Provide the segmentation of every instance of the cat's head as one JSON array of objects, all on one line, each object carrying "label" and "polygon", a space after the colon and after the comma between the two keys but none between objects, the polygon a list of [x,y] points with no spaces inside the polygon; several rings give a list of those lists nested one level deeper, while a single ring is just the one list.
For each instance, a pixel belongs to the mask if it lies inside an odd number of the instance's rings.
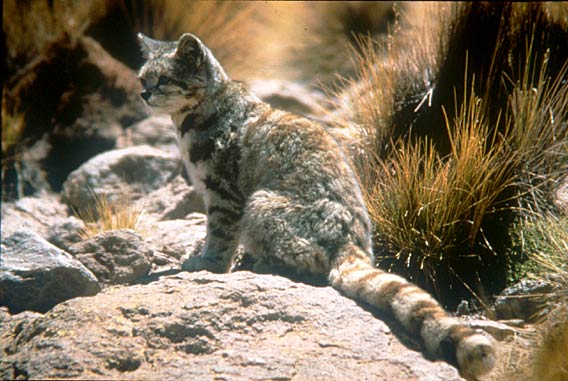
[{"label": "cat's head", "polygon": [[194,107],[212,90],[229,78],[211,52],[196,36],[188,33],[183,34],[177,41],[161,41],[152,39],[140,33],[138,37],[141,48],[147,61],[139,71],[139,78],[144,89],[141,95],[145,102],[152,107],[168,113],[176,112],[183,108]]}]

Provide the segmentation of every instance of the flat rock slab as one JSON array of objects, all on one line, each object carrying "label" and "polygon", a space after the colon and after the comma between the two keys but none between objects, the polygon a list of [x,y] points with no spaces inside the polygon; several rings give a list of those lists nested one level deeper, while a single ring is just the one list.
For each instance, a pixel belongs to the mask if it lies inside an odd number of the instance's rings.
[{"label": "flat rock slab", "polygon": [[240,272],[220,275],[201,272],[172,275],[144,285],[111,287],[93,297],[76,298],[59,305],[44,315],[30,318],[14,326],[9,321],[0,328],[0,348],[5,356],[0,362],[0,378],[12,378],[18,375],[33,378],[209,380],[411,380],[436,381],[461,380],[456,370],[445,363],[427,361],[421,354],[402,345],[387,325],[359,306],[330,288],[312,287],[275,276]]},{"label": "flat rock slab", "polygon": [[94,275],[77,260],[67,253],[51,244],[36,233],[28,230],[19,230],[9,237],[2,240],[0,262],[0,306],[6,306],[14,313],[26,310],[44,312],[61,302],[77,296],[94,295],[101,289]]}]

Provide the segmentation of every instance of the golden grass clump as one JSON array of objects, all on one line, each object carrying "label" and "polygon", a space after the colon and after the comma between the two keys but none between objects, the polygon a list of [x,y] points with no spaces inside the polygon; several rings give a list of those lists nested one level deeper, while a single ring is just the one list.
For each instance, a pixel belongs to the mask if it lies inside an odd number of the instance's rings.
[{"label": "golden grass clump", "polygon": [[84,221],[85,226],[80,233],[81,237],[85,239],[95,236],[103,232],[112,230],[129,229],[134,230],[144,236],[144,231],[143,224],[144,210],[141,205],[130,200],[126,194],[121,195],[112,201],[108,196],[93,193],[94,199],[94,205],[89,205],[85,208],[75,212],[78,218]]},{"label": "golden grass clump", "polygon": [[153,0],[148,1],[123,1],[123,7],[130,16],[134,28],[156,38],[174,40],[182,33],[189,32],[196,34],[212,49],[215,55],[232,76],[241,79],[262,78],[294,80],[315,84],[329,84],[336,80],[338,74],[347,75],[353,72],[349,60],[349,45],[359,33],[375,36],[385,36],[394,19],[395,11],[393,2],[289,2],[197,1],[193,2]]},{"label": "golden grass clump", "polygon": [[436,68],[439,67],[438,58],[439,41],[444,38],[442,19],[448,16],[451,7],[444,3],[434,6],[418,3],[408,7],[398,15],[393,25],[393,30],[387,39],[375,39],[369,36],[359,35],[356,41],[356,45],[351,48],[353,65],[357,69],[354,78],[345,78],[342,84],[336,89],[334,106],[337,124],[351,125],[361,130],[365,139],[359,143],[366,145],[366,151],[371,151],[384,158],[398,138],[406,136],[412,120],[396,122],[400,115],[406,118],[415,118],[417,111],[432,107],[432,99]]},{"label": "golden grass clump", "polygon": [[[504,208],[503,193],[514,184],[515,180],[511,159],[504,156],[507,151],[503,140],[488,140],[490,129],[484,116],[481,100],[472,95],[467,104],[461,106],[457,119],[453,121],[447,120],[447,127],[450,132],[451,154],[442,158],[427,137],[413,144],[403,141],[390,155],[388,159],[378,160],[379,169],[374,175],[375,183],[367,197],[367,203],[375,226],[376,240],[380,249],[377,258],[381,266],[395,267],[416,281],[435,289],[440,281],[448,279],[465,283],[479,294],[483,293],[475,273],[468,271],[472,268],[478,268],[486,262],[491,262],[494,252],[483,229],[488,217],[501,212],[500,208]],[[478,250],[481,243],[488,250]],[[437,294],[447,294],[438,288]]]}]

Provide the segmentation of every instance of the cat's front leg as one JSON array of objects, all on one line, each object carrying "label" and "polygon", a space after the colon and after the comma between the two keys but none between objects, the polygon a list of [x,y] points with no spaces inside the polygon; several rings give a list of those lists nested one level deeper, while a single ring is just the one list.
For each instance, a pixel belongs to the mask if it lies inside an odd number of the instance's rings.
[{"label": "cat's front leg", "polygon": [[236,209],[218,206],[210,206],[208,210],[207,233],[204,246],[201,254],[192,256],[182,264],[182,269],[190,271],[195,271],[206,270],[217,273],[224,273],[229,271],[231,267],[234,254],[239,241],[239,225],[241,213]]}]

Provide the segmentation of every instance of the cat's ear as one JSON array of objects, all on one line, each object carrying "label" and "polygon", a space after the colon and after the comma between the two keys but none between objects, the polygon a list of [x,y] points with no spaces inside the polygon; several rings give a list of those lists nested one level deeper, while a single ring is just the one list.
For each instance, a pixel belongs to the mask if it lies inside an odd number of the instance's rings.
[{"label": "cat's ear", "polygon": [[151,54],[151,52],[157,50],[159,46],[163,44],[164,42],[152,39],[148,37],[141,33],[138,33],[137,37],[143,54],[145,58],[149,58]]},{"label": "cat's ear", "polygon": [[207,56],[204,44],[194,35],[189,33],[185,33],[179,38],[175,54],[178,57],[184,59],[189,59],[193,61],[198,68],[202,63]]},{"label": "cat's ear", "polygon": [[193,69],[205,74],[208,80],[217,81],[224,81],[229,79],[229,78],[219,63],[208,48],[194,34],[186,33],[179,38],[175,52],[176,57],[187,64],[191,65]]}]

